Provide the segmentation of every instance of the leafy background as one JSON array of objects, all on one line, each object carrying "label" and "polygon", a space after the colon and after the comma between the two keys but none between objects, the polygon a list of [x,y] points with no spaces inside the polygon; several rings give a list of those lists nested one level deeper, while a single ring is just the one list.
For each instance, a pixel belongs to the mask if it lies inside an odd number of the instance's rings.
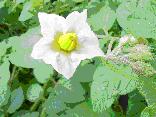
[{"label": "leafy background", "polygon": [[[156,46],[156,0],[1,0],[0,3],[0,117],[81,117],[156,117],[156,79],[155,70],[156,66],[155,62]],[[74,75],[70,80],[66,80],[63,76],[59,74],[49,65],[44,64],[41,60],[33,60],[30,56],[33,46],[41,37],[39,24],[37,14],[39,12],[55,13],[65,17],[74,10],[81,11],[84,9],[88,9],[88,21],[93,31],[97,34],[100,43],[100,47],[106,54],[106,58],[94,58],[90,60],[85,60],[81,62]],[[134,43],[128,42],[122,48],[118,46],[120,37],[128,34],[132,35],[138,40]]]}]

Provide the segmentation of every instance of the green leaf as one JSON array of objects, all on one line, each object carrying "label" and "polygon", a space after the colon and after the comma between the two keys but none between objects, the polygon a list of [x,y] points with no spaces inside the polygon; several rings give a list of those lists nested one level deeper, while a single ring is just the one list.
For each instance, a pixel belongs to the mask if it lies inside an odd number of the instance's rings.
[{"label": "green leaf", "polygon": [[0,110],[0,117],[5,117],[4,112],[3,114]]},{"label": "green leaf", "polygon": [[27,49],[32,49],[34,44],[38,41],[41,37],[40,27],[38,26],[39,27],[35,27],[30,29],[25,33],[20,36],[16,36],[8,38],[8,44],[11,48],[12,46],[13,51],[25,51]]},{"label": "green leaf", "polygon": [[11,117],[39,117],[39,112],[31,112],[27,110],[21,110],[19,111],[14,113]]},{"label": "green leaf", "polygon": [[85,99],[84,96],[85,91],[84,90],[79,82],[73,80],[69,80],[63,79],[66,80],[62,83],[64,84],[60,84],[56,86],[58,87],[55,87],[55,89],[57,96],[65,102],[70,103],[74,103],[82,101]]},{"label": "green leaf", "polygon": [[77,81],[78,82],[91,82],[92,81],[94,72],[96,68],[97,67],[91,64],[87,64],[85,65],[81,65],[79,66],[74,74],[74,77],[73,75],[72,79]]},{"label": "green leaf", "polygon": [[7,86],[7,84],[0,83],[0,107],[1,107],[7,104],[8,102],[8,100],[10,96],[10,88],[11,87]]},{"label": "green leaf", "polygon": [[[134,0],[132,1],[125,1],[118,7],[117,12],[117,19],[119,23],[120,26],[129,33],[131,33],[136,36],[140,37],[149,38],[156,38],[156,27],[155,29],[156,21],[156,16],[152,10],[149,9],[153,7],[150,5],[152,5],[150,0],[146,1],[146,3],[143,3],[142,0],[138,1],[139,0]],[[148,6],[147,4],[148,2]]]},{"label": "green leaf", "polygon": [[128,30],[128,16],[130,16],[133,11],[134,13],[134,11],[136,8],[136,1],[138,0],[133,0],[132,2],[130,1],[125,1],[121,4],[119,6],[117,10],[116,11],[117,16],[117,20],[119,24],[124,30]]},{"label": "green leaf", "polygon": [[9,14],[16,10],[17,6],[20,4],[25,2],[25,0],[17,0],[13,2],[12,1],[12,6],[10,6],[8,10]]},{"label": "green leaf", "polygon": [[43,96],[43,89],[39,84],[35,83],[36,84],[33,84],[28,88],[27,93],[27,99],[32,102],[34,102],[39,99]]},{"label": "green leaf", "polygon": [[5,115],[4,114],[0,112],[0,117],[5,117]]},{"label": "green leaf", "polygon": [[77,105],[72,109],[66,111],[66,114],[62,114],[61,117],[111,117],[109,113],[110,112],[105,111],[101,113],[97,113],[92,110],[92,108],[90,108],[88,104],[85,102]]},{"label": "green leaf", "polygon": [[116,15],[114,11],[112,10],[108,6],[104,6],[95,14],[90,16],[88,20],[88,21],[91,25],[93,28],[93,30],[97,31],[104,28],[105,30],[109,30],[112,26],[116,18]]},{"label": "green leaf", "polygon": [[4,1],[0,1],[0,8],[4,7],[4,6],[7,1],[8,0],[2,0]]},{"label": "green leaf", "polygon": [[8,86],[8,82],[10,78],[10,73],[9,69],[10,63],[7,61],[3,61],[5,62],[1,64],[0,67],[0,107],[7,104],[8,100],[10,96],[10,87]]},{"label": "green leaf", "polygon": [[17,66],[23,67],[26,68],[31,68],[35,65],[33,64],[37,64],[35,60],[31,58],[30,54],[31,52],[31,50],[26,50],[24,51],[20,51],[14,52],[9,55],[9,59],[11,63],[16,65]]},{"label": "green leaf", "polygon": [[35,77],[37,80],[39,82],[44,84],[45,83],[48,81],[49,81],[50,78],[53,78],[51,77],[53,73],[53,69],[51,65],[48,65],[40,61],[40,64],[37,64],[35,67],[33,72]]},{"label": "green leaf", "polygon": [[149,106],[155,104],[156,100],[155,96],[156,92],[156,84],[153,79],[145,78],[139,78],[138,90],[140,91],[140,92],[145,98]]},{"label": "green leaf", "polygon": [[19,21],[25,21],[31,18],[33,16],[32,12],[31,14],[29,10],[32,8],[32,4],[33,5],[31,1],[28,2],[26,2],[23,7],[23,9],[19,17]]},{"label": "green leaf", "polygon": [[132,70],[127,66],[118,66],[118,68],[115,68],[116,71],[113,70],[115,69],[106,64],[106,66],[99,66],[96,70],[94,74],[93,79],[94,80],[91,86],[91,97],[93,105],[93,110],[102,112],[101,111],[105,110],[110,107],[118,95],[123,95],[128,93],[132,91],[136,88],[136,85],[137,81],[135,77],[136,77],[132,72]]},{"label": "green leaf", "polygon": [[9,61],[3,61],[5,62],[1,64],[0,67],[0,83],[3,84],[7,84],[10,78],[10,73],[9,69],[10,65]]},{"label": "green leaf", "polygon": [[126,116],[129,117],[140,117],[142,111],[146,106],[146,102],[144,97],[137,91],[134,91],[129,94],[128,95],[129,99],[128,100],[128,107]]},{"label": "green leaf", "polygon": [[155,117],[156,115],[156,104],[154,104],[150,106],[145,108],[142,112],[141,115],[141,117]]},{"label": "green leaf", "polygon": [[36,28],[33,28],[29,30],[24,34],[18,37],[17,36],[9,38],[9,40],[8,44],[11,48],[12,47],[13,52],[9,55],[9,59],[11,63],[17,65],[15,66],[19,66],[27,68],[31,68],[35,67],[36,63],[37,64],[39,63],[31,57],[31,54],[33,46],[40,38],[41,37],[40,34],[40,28],[38,27],[34,27]]},{"label": "green leaf", "polygon": [[65,103],[59,98],[61,97],[56,96],[54,92],[52,92],[49,96],[47,100],[46,100],[44,105],[45,109],[46,112],[49,116],[55,114],[53,113],[57,113],[64,110],[66,107]]},{"label": "green leaf", "polygon": [[39,117],[39,112],[29,112],[31,113],[27,113],[21,116],[18,117]]},{"label": "green leaf", "polygon": [[21,87],[20,87],[16,89],[11,93],[11,103],[7,111],[10,113],[14,113],[17,109],[19,109],[22,104],[23,104],[24,100],[24,96],[23,91]]}]

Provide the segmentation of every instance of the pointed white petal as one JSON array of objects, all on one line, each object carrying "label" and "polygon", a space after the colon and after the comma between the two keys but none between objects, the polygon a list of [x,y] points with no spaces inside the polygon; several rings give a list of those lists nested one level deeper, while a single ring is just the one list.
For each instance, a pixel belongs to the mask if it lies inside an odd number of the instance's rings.
[{"label": "pointed white petal", "polygon": [[44,38],[42,38],[34,45],[31,55],[34,59],[42,59],[44,56],[48,51],[52,51],[51,48],[51,41],[48,40]]},{"label": "pointed white petal", "polygon": [[68,27],[67,32],[76,32],[76,33],[80,30],[81,30],[83,25],[86,25],[87,17],[87,10],[84,10],[84,11],[80,13],[76,11],[73,12],[69,14],[66,18]]},{"label": "pointed white petal", "polygon": [[78,34],[78,40],[80,47],[76,50],[76,54],[77,52],[81,57],[82,55],[82,58],[86,59],[86,58],[90,59],[88,58],[92,58],[96,56],[103,56],[104,54],[100,48],[99,46],[99,42],[98,39],[93,31],[92,32],[89,26],[86,27],[84,27]]},{"label": "pointed white petal", "polygon": [[93,57],[100,56],[104,56],[104,54],[102,50],[97,46],[85,46],[87,47],[80,48],[80,49],[75,51],[71,54],[71,58],[73,59],[78,58],[81,60],[95,58]]},{"label": "pointed white petal", "polygon": [[70,56],[68,56],[58,53],[53,54],[53,53],[51,54],[46,54],[46,55],[43,59],[44,62],[48,64],[51,64],[56,71],[64,76],[65,78],[70,79],[73,75],[76,69],[80,63],[81,60],[77,59],[77,58],[73,61]]},{"label": "pointed white petal", "polygon": [[99,44],[98,39],[94,33],[91,29],[87,22],[87,10],[84,10],[84,11],[80,13],[76,11],[75,11],[68,15],[66,19],[67,19],[68,27],[68,32],[73,31],[74,33],[75,31],[78,36],[78,40],[81,45],[82,42],[85,46],[86,44],[89,45],[96,45],[98,46]]},{"label": "pointed white petal", "polygon": [[87,28],[84,27],[78,34],[78,41],[81,46],[99,46],[99,42],[98,39],[93,31],[91,31],[90,27],[85,27]]},{"label": "pointed white petal", "polygon": [[64,17],[54,14],[49,14],[41,12],[39,13],[38,14],[39,20],[41,27],[41,32],[44,37],[49,37],[47,38],[53,39],[53,35],[54,36],[56,32],[64,32],[64,31],[66,27],[66,22]]}]

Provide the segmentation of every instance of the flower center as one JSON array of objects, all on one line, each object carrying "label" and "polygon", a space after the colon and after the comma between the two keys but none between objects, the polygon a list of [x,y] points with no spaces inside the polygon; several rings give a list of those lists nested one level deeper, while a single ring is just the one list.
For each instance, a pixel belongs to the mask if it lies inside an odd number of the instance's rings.
[{"label": "flower center", "polygon": [[58,38],[57,42],[61,49],[65,51],[69,52],[75,49],[77,45],[77,41],[78,39],[76,33],[67,33],[62,35]]}]

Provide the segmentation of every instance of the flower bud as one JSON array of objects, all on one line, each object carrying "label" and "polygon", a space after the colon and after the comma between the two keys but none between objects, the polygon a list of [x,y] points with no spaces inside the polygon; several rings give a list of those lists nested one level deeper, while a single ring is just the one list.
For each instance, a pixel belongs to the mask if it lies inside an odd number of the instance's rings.
[{"label": "flower bud", "polygon": [[140,60],[147,61],[154,59],[153,58],[152,53],[150,51],[149,47],[146,45],[141,44],[137,44],[136,46],[131,48],[129,51],[129,58],[133,60],[137,60],[135,61],[139,60],[142,61]]},{"label": "flower bud", "polygon": [[137,40],[131,35],[126,35],[122,37],[121,37],[119,41],[119,45],[123,45],[129,42],[135,42]]},{"label": "flower bud", "polygon": [[151,64],[140,61],[136,61],[136,62],[131,63],[131,65],[133,69],[137,74],[147,77],[153,76],[156,72],[155,70],[151,65]]}]

